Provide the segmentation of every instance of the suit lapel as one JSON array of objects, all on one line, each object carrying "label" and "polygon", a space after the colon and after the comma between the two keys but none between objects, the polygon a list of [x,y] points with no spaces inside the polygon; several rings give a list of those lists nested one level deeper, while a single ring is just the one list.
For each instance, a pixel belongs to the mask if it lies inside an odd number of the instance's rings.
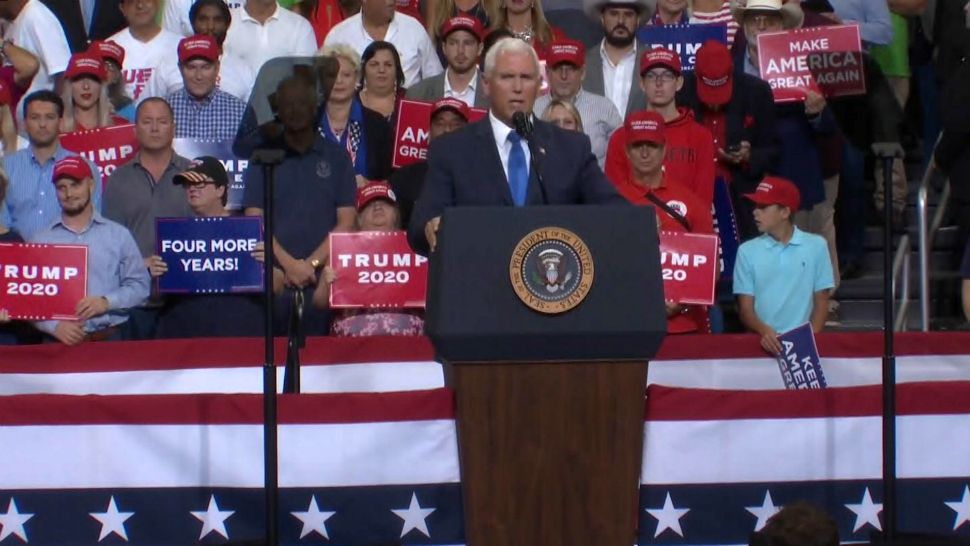
[{"label": "suit lapel", "polygon": [[488,109],[489,105],[488,100],[484,93],[483,89],[484,83],[481,75],[479,75],[476,85],[475,91],[474,104],[476,108]]},{"label": "suit lapel", "polygon": [[628,97],[627,107],[627,111],[624,115],[624,119],[629,114],[636,111],[641,110],[646,108],[645,97],[642,103],[638,100],[638,97],[643,97],[643,93],[639,86],[640,81],[639,74],[639,61],[641,53],[641,46],[638,40],[637,45],[634,62],[634,67],[632,80]]},{"label": "suit lapel", "polygon": [[[508,205],[514,205],[505,171],[495,143],[495,139],[490,123],[490,119],[487,115],[475,123],[474,131],[479,142],[478,150],[470,150],[478,159],[478,172],[482,173],[485,183],[493,186],[494,190],[502,197],[504,203]],[[483,179],[478,177],[472,177],[472,179]]]},{"label": "suit lapel", "polygon": [[534,163],[542,172],[545,179],[548,168],[547,148],[552,139],[552,125],[540,120],[535,120],[532,136],[533,140],[533,148],[537,155],[534,162],[530,162],[530,171],[529,184],[526,202],[531,205],[539,205],[543,204],[542,188],[539,185],[538,177],[538,173],[531,168]]},{"label": "suit lapel", "polygon": [[592,93],[601,95],[605,94],[605,86],[603,74],[603,68],[602,59],[599,52],[598,47],[587,55],[586,63],[587,65],[583,88]]}]

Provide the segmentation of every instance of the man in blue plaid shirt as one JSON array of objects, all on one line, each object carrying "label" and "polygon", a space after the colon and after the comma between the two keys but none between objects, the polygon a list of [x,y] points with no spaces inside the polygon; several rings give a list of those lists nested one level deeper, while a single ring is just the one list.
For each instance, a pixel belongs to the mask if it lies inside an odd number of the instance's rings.
[{"label": "man in blue plaid shirt", "polygon": [[234,96],[218,88],[219,64],[220,49],[214,37],[206,35],[197,35],[181,40],[178,47],[179,67],[185,87],[167,96],[175,116],[176,138],[190,138],[199,140],[214,141],[234,139],[240,122],[246,109],[246,103]]}]

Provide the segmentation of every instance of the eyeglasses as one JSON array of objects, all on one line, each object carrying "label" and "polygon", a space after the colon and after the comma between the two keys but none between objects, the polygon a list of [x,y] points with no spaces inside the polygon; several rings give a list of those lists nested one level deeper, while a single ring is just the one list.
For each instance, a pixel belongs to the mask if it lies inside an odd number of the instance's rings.
[{"label": "eyeglasses", "polygon": [[648,72],[642,76],[648,82],[672,83],[677,77],[673,72],[667,71],[661,72]]}]

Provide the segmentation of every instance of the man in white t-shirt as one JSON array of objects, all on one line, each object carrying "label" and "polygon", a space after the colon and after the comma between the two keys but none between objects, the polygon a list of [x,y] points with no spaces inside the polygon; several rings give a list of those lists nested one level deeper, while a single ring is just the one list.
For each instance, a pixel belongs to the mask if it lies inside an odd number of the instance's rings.
[{"label": "man in white t-shirt", "polygon": [[[232,20],[230,10],[223,0],[196,0],[189,11],[193,26],[193,30],[196,35],[208,35],[214,37],[221,48],[225,42],[228,29]],[[236,57],[222,53],[220,58],[217,84],[218,88],[246,102],[255,81],[255,76],[246,64]],[[183,82],[176,53],[172,51],[153,72],[142,98],[151,96],[166,97],[182,88]]]},{"label": "man in white t-shirt", "polygon": [[133,98],[136,102],[140,100],[154,69],[160,65],[164,59],[176,55],[178,44],[180,40],[179,36],[163,29],[156,23],[158,8],[157,0],[121,0],[120,8],[129,26],[109,38],[124,48],[126,55],[122,71],[126,84],[127,94]]},{"label": "man in white t-shirt", "polygon": [[[3,35],[4,41],[8,40],[36,56],[40,64],[39,69],[25,95],[43,89],[59,91],[62,74],[66,69],[71,54],[65,34],[62,27],[54,14],[38,0],[0,0],[0,17],[7,19],[10,23]],[[22,112],[18,112],[18,118],[23,119]]]},{"label": "man in white t-shirt", "polygon": [[[194,28],[191,13],[191,8],[196,3],[192,0],[166,0],[162,23],[162,27],[167,30],[176,34],[187,37],[199,33]],[[241,8],[245,2],[239,0],[231,0],[223,2],[228,8],[233,9]]]},{"label": "man in white t-shirt", "polygon": [[238,58],[258,77],[259,70],[266,61],[279,57],[310,57],[316,54],[316,39],[312,27],[305,18],[289,10],[281,8],[275,0],[248,0],[243,7],[232,10],[232,19],[223,48],[224,54]]},{"label": "man in white t-shirt", "polygon": [[391,42],[399,53],[405,76],[405,86],[408,87],[424,79],[441,74],[443,70],[434,45],[423,25],[415,18],[395,10],[395,0],[361,0],[361,11],[333,27],[325,39],[324,46],[343,43],[352,47],[361,54],[372,41],[379,40]]}]

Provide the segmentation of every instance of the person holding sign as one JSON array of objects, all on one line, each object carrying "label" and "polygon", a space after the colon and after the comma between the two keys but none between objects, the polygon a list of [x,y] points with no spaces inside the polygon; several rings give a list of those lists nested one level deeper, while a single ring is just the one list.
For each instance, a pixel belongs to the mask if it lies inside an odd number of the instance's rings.
[{"label": "person holding sign", "polygon": [[[713,202],[715,168],[713,139],[710,132],[694,120],[693,112],[687,108],[678,106],[676,96],[684,82],[679,54],[665,48],[658,48],[644,52],[640,62],[640,84],[648,103],[647,110],[658,112],[665,120],[667,140],[667,153],[664,166],[674,181],[684,184],[703,201],[709,204]],[[629,169],[625,148],[625,136],[622,130],[617,130],[609,140],[605,172],[610,181],[622,179]]]},{"label": "person holding sign", "polygon": [[101,216],[94,208],[93,199],[95,192],[93,172],[87,162],[75,155],[56,162],[54,166],[52,180],[62,212],[59,220],[29,239],[32,243],[81,244],[88,246],[87,296],[78,302],[76,308],[77,320],[43,321],[34,322],[38,329],[66,345],[75,345],[84,341],[120,340],[124,337],[119,326],[128,321],[128,310],[142,303],[149,295],[149,276],[133,237],[126,228]]},{"label": "person holding sign", "polygon": [[762,347],[774,356],[783,351],[777,335],[810,321],[814,332],[822,331],[827,316],[830,291],[834,288],[833,271],[825,240],[820,236],[804,232],[794,225],[793,215],[799,209],[800,197],[798,187],[789,180],[768,176],[763,179],[756,191],[743,196],[755,203],[754,218],[761,236],[744,243],[739,248],[734,270],[733,290],[738,299],[740,318],[745,327],[759,335]]},{"label": "person holding sign", "polygon": [[65,75],[68,84],[61,95],[65,106],[64,115],[61,120],[61,133],[67,133],[128,124],[128,119],[115,115],[108,95],[107,70],[104,62],[98,55],[91,53],[80,53],[71,56]]},{"label": "person holding sign", "polygon": [[[632,204],[654,206],[661,230],[707,234],[713,234],[713,223],[709,207],[684,186],[668,180],[662,167],[666,150],[666,129],[662,116],[655,112],[643,111],[632,114],[625,122],[626,151],[630,166],[629,174],[616,183],[617,190]],[[666,305],[668,321],[668,333],[680,333],[709,332],[709,328],[706,309],[702,306],[690,306],[668,301]]]},{"label": "person holding sign", "polygon": [[[422,335],[424,323],[421,311],[402,309],[391,310],[375,308],[341,309],[334,312],[331,335],[357,337],[361,336],[390,335],[417,336]],[[375,182],[358,189],[356,203],[357,213],[357,232],[377,232],[400,231],[400,212],[398,208],[395,194],[389,185],[383,182]],[[328,259],[328,264],[324,267],[323,282],[319,284],[313,295],[313,304],[320,308],[329,308],[330,286],[340,281]]]},{"label": "person holding sign", "polygon": [[175,125],[175,137],[214,141],[234,139],[247,107],[245,102],[218,87],[220,71],[220,49],[215,37],[207,35],[196,35],[180,40],[177,51],[183,87],[167,96],[167,101],[173,110]]},{"label": "person holding sign", "polygon": [[[258,295],[222,293],[218,294],[206,294],[178,295],[169,297],[159,317],[157,334],[159,338],[232,337],[260,336],[262,332],[262,308]],[[184,189],[187,202],[196,216],[202,218],[216,218],[230,216],[225,207],[228,197],[228,176],[221,162],[213,157],[205,156],[194,159],[189,169],[174,176],[172,182]],[[263,245],[260,241],[252,254],[254,258],[261,262],[263,257]],[[282,291],[282,272],[276,270],[273,275],[279,283],[274,292]],[[168,266],[163,263],[165,272]]]},{"label": "person holding sign", "polygon": [[[409,228],[409,240],[414,250],[425,255],[435,248],[441,212],[448,206],[521,206],[551,204],[614,204],[625,203],[599,169],[587,136],[561,129],[541,120],[535,120],[527,141],[513,128],[515,116],[527,122],[533,109],[540,83],[540,66],[536,52],[525,42],[512,38],[505,38],[496,43],[486,56],[484,82],[491,106],[488,116],[432,143],[429,148],[426,186],[416,206]],[[537,174],[529,164],[533,149],[537,156],[533,162]]]}]

